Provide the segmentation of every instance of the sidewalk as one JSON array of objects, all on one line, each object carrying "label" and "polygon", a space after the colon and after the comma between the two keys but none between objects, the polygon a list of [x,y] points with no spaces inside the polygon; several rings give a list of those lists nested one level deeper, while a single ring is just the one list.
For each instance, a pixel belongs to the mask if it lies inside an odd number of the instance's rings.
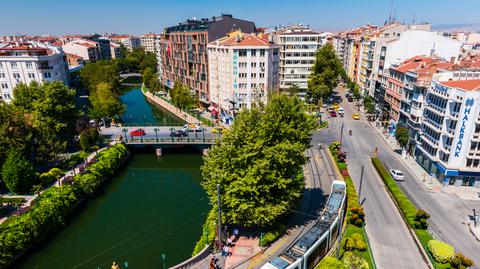
[{"label": "sidewalk", "polygon": [[[442,191],[442,184],[438,180],[434,178],[418,164],[415,160],[413,156],[406,154],[406,158],[404,160],[399,153],[399,158],[404,162],[406,167],[408,167],[411,172],[415,175],[415,179],[422,184],[427,192],[438,192]],[[390,147],[392,151],[396,151],[401,152],[401,148],[398,144],[395,138],[387,132],[386,133],[384,127],[377,127],[373,122],[369,122],[374,128],[379,135],[386,143]]]},{"label": "sidewalk", "polygon": [[245,261],[258,254],[262,250],[259,244],[259,238],[252,236],[240,236],[239,238],[229,250],[232,254],[230,256],[226,257],[225,264],[224,268],[228,269],[230,268],[234,268],[241,263]]}]

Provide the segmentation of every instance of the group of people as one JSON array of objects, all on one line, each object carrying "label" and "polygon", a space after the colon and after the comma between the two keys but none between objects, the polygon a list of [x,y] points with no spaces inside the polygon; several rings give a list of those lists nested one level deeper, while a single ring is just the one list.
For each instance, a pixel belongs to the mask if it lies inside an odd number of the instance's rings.
[{"label": "group of people", "polygon": [[233,247],[235,242],[237,241],[239,237],[239,233],[238,229],[235,228],[232,233],[232,236],[227,237],[227,241],[226,244],[221,247],[222,255],[223,256],[227,256],[231,255],[230,248],[231,247]]}]

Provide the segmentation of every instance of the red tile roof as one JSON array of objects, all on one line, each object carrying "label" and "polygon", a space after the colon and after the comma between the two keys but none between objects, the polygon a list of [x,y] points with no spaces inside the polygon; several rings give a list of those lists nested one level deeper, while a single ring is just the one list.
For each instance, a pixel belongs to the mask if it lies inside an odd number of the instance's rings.
[{"label": "red tile roof", "polygon": [[467,91],[479,91],[480,89],[480,80],[460,80],[456,81],[448,81],[440,82],[441,84],[449,87],[461,89]]},{"label": "red tile roof", "polygon": [[214,45],[217,41],[221,44],[219,45],[228,46],[269,46],[270,44],[267,39],[261,38],[254,34],[249,34],[241,33],[239,38],[238,39],[239,34],[231,35],[233,36],[223,38],[212,42]]},{"label": "red tile roof", "polygon": [[405,60],[402,64],[397,67],[395,67],[391,68],[395,70],[398,72],[405,73],[411,70],[415,69],[422,68],[428,63],[435,61],[435,59],[434,58],[419,56],[415,56],[415,57]]}]

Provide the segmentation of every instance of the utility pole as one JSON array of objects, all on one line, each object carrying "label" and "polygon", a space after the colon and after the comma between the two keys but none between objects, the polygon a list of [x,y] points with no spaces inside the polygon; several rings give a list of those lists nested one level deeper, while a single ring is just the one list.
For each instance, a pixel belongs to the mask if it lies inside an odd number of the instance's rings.
[{"label": "utility pole", "polygon": [[362,165],[360,178],[359,191],[359,203],[361,203],[361,194],[362,190],[363,178],[364,170],[364,166]]},{"label": "utility pole", "polygon": [[340,150],[342,148],[343,136],[344,124],[343,122],[341,127],[340,142]]},{"label": "utility pole", "polygon": [[221,185],[217,184],[217,198],[218,216],[218,247],[220,250],[222,239],[222,234],[221,221],[221,217],[220,200],[220,186]]}]

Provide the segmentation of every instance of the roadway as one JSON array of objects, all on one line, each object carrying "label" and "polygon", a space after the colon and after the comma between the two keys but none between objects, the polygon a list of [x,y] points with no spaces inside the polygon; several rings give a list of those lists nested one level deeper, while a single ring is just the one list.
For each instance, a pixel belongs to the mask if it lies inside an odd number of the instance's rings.
[{"label": "roadway", "polygon": [[[347,115],[344,117],[346,134],[344,142],[347,151],[351,157],[362,159],[371,155],[375,147],[378,147],[378,157],[387,167],[401,170],[405,174],[406,181],[397,183],[404,192],[418,207],[428,212],[432,216],[429,220],[429,230],[441,240],[454,246],[455,250],[462,253],[473,260],[478,269],[480,264],[480,244],[469,231],[465,223],[472,208],[478,209],[480,205],[479,201],[468,201],[459,199],[456,195],[443,193],[431,193],[426,191],[424,187],[415,176],[407,165],[401,158],[399,154],[392,151],[386,143],[373,128],[364,118],[359,122],[355,122],[350,119],[354,109],[353,105],[345,102],[341,105],[345,108]],[[338,131],[333,130],[339,127],[342,120],[337,119],[333,120],[331,133],[329,137],[334,138],[336,133],[338,141]],[[348,137],[348,129],[353,129],[353,137]],[[366,192],[369,186],[364,185],[364,189]],[[370,195],[364,195],[369,199]],[[366,161],[371,166],[369,160]]]},{"label": "roadway", "polygon": [[[343,146],[342,150],[347,152],[347,162],[350,173],[358,192],[362,165],[364,168],[363,185],[361,199],[366,215],[366,229],[371,245],[377,268],[428,268],[423,259],[400,214],[389,196],[381,179],[377,174],[371,162],[370,158],[376,146],[382,145],[376,132],[363,118],[359,121],[353,120],[351,116],[354,111],[353,104],[342,103],[345,110],[345,117],[329,118],[329,127],[320,134],[313,137],[314,143],[322,143],[326,145],[340,139],[340,132],[342,124],[344,124]],[[353,135],[349,137],[348,130],[353,130]]]}]

